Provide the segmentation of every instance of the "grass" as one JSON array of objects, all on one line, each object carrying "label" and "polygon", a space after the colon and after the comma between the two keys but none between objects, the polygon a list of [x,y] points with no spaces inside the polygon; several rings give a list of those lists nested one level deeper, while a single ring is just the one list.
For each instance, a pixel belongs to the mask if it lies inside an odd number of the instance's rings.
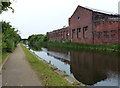
[{"label": "grass", "polygon": [[63,43],[61,42],[39,42],[38,45],[41,46],[39,45],[49,46],[60,47],[65,48],[78,49],[82,49],[91,50],[104,51],[109,51],[114,52],[112,51],[116,52],[120,52],[120,45],[114,45],[100,44],[83,44],[79,43],[67,42]]},{"label": "grass", "polygon": [[26,55],[27,59],[31,66],[32,66],[33,70],[35,70],[38,76],[41,81],[43,86],[72,86],[72,84],[68,83],[64,78],[58,75],[53,71],[52,70],[47,64],[41,61],[37,58],[36,57],[33,53],[32,53],[26,48],[21,44],[22,49],[23,47],[24,52]]},{"label": "grass", "polygon": [[47,48],[52,47],[63,49],[70,50],[84,51],[87,52],[92,52],[104,54],[116,55],[120,55],[120,45],[109,45],[105,44],[107,45],[103,44],[82,44],[78,43],[68,42],[63,43],[61,42],[56,42],[58,41],[54,42],[53,41],[51,42],[38,42],[37,46],[36,44],[35,47],[38,46],[37,48],[45,47],[49,47]]},{"label": "grass", "polygon": [[7,52],[2,52],[2,60],[1,58],[0,63],[1,64],[3,60],[4,62],[4,59],[10,54]]},{"label": "grass", "polygon": [[116,52],[119,52],[120,50],[119,49],[120,45],[110,45],[96,44],[84,44],[69,42],[64,43],[54,42],[49,42],[51,43],[47,43],[50,45],[64,47],[74,49],[82,49],[91,50],[104,51],[109,51],[114,52],[112,51]]}]

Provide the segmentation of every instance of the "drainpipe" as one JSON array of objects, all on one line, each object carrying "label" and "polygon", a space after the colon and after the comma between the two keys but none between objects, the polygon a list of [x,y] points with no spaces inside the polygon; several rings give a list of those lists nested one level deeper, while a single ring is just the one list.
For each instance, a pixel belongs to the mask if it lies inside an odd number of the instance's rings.
[{"label": "drainpipe", "polygon": [[94,12],[92,12],[92,40],[94,45],[94,18],[93,15],[94,17]]}]

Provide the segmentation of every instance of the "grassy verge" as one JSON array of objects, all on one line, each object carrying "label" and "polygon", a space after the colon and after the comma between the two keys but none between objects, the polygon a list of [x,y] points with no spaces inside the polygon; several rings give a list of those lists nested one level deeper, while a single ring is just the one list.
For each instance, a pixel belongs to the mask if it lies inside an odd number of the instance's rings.
[{"label": "grassy verge", "polygon": [[43,86],[72,86],[72,84],[68,83],[64,78],[58,75],[53,71],[52,70],[47,64],[37,59],[34,55],[35,54],[33,54],[30,52],[28,52],[30,51],[21,44],[21,46],[23,49],[26,55],[28,61],[32,67],[36,72],[38,76],[41,81]]},{"label": "grassy verge", "polygon": [[2,60],[1,58],[0,63],[1,64],[3,60],[4,62],[4,59],[10,54],[7,52],[2,52]]}]

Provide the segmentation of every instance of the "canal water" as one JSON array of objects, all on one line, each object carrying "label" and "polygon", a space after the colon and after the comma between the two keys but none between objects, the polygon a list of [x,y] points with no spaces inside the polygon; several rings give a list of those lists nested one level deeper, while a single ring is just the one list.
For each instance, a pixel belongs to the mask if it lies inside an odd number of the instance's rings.
[{"label": "canal water", "polygon": [[120,60],[120,57],[118,56],[111,55],[107,54],[101,54],[93,52],[77,51],[73,50],[69,50],[58,48],[49,47],[45,48],[41,48],[41,50],[40,51],[31,49],[30,50],[43,59],[49,63],[50,63],[59,69],[65,72],[70,76],[83,83],[87,85],[98,86],[119,86],[120,84],[120,70],[118,69]]}]

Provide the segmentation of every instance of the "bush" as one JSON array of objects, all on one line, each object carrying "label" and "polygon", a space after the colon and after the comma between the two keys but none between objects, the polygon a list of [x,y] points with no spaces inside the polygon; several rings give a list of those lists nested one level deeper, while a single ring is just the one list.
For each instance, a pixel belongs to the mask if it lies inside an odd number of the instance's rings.
[{"label": "bush", "polygon": [[18,30],[14,30],[16,29],[11,26],[13,25],[10,25],[9,21],[8,23],[4,21],[5,22],[1,22],[2,26],[2,51],[7,52],[12,52],[15,48],[21,39],[20,35],[16,32],[18,32]]},{"label": "bush", "polygon": [[12,52],[14,50],[15,46],[14,42],[12,41],[14,40],[8,40],[7,42],[7,46],[6,51],[8,52]]}]

